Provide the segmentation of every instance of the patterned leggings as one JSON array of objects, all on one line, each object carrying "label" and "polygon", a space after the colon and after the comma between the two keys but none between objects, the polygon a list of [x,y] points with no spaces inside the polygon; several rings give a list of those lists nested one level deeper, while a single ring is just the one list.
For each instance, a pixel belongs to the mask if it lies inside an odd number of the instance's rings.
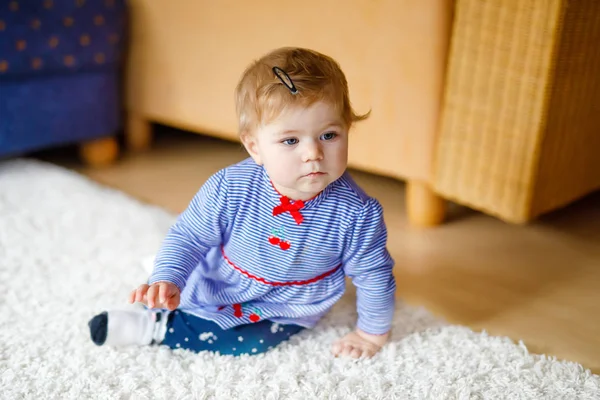
[{"label": "patterned leggings", "polygon": [[165,338],[160,344],[168,346],[173,349],[183,348],[196,352],[207,351],[218,352],[222,355],[240,355],[245,354],[254,355],[266,352],[305,328],[297,325],[282,325],[266,320],[251,324],[243,325],[224,330],[215,323],[178,310],[169,313]]}]

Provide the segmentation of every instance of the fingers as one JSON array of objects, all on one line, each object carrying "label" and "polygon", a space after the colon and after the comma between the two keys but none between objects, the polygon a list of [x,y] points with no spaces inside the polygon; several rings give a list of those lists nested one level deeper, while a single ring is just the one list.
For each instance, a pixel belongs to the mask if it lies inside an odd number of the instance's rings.
[{"label": "fingers", "polygon": [[337,357],[338,356],[340,355],[342,348],[342,344],[339,342],[335,342],[331,349],[332,354]]},{"label": "fingers", "polygon": [[159,283],[159,301],[161,304],[165,304],[166,303],[166,299],[169,297],[171,293],[167,293],[169,292],[169,286],[165,283]]},{"label": "fingers", "polygon": [[148,296],[147,294],[151,288],[148,284],[143,284],[138,287],[138,288],[133,290],[129,295],[128,298],[128,302],[132,304],[136,302],[139,302],[148,305]]},{"label": "fingers", "polygon": [[129,294],[128,298],[128,302],[131,304],[133,304],[135,301],[136,293],[137,289],[135,289]]},{"label": "fingers", "polygon": [[363,352],[362,357],[369,358],[373,357],[376,354],[377,350],[369,349],[365,349],[367,350],[363,350]]},{"label": "fingers", "polygon": [[336,356],[349,356],[352,352],[354,350],[354,346],[351,343],[345,342],[343,340],[336,342],[332,347],[331,352]]},{"label": "fingers", "polygon": [[332,347],[332,353],[336,356],[348,357],[348,356],[356,359],[364,356],[367,357],[370,353],[368,350],[360,348],[359,346],[355,346],[351,344],[343,343],[335,343]]},{"label": "fingers", "polygon": [[159,291],[159,298],[164,307],[170,310],[175,310],[179,306],[180,300],[180,292],[178,288],[174,284],[170,283],[161,283]]},{"label": "fingers", "polygon": [[146,284],[142,284],[136,289],[131,292],[128,299],[130,304],[131,303],[140,302],[144,302],[144,297],[147,291],[149,286]]},{"label": "fingers", "polygon": [[[152,284],[148,290],[147,294],[148,306],[149,308],[153,308],[156,306],[157,300],[157,295],[160,299],[159,290],[159,285],[155,284]],[[160,300],[157,301],[160,302]]]},{"label": "fingers", "polygon": [[332,354],[337,357],[350,357],[355,359],[362,358],[369,358],[375,355],[380,349],[380,347],[375,345],[352,334],[350,334],[334,343],[331,349]]},{"label": "fingers", "polygon": [[146,294],[149,287],[147,284],[143,284],[139,286],[136,292],[136,302],[142,302],[144,301],[144,297]]},{"label": "fingers", "polygon": [[349,345],[345,352],[342,354],[351,357],[355,359],[362,358],[369,358],[373,356],[376,352],[374,349],[366,346],[354,345]]},{"label": "fingers", "polygon": [[160,283],[158,286],[158,300],[162,305],[164,307],[170,310],[169,306],[170,301],[171,303],[171,298],[172,294],[169,285],[165,283]]},{"label": "fingers", "polygon": [[175,310],[179,305],[180,301],[180,295],[178,290],[176,290],[171,296],[167,298],[167,300],[165,304],[166,308],[170,310],[171,311]]},{"label": "fingers", "polygon": [[166,308],[172,311],[178,307],[180,302],[180,296],[179,289],[173,284],[165,282],[160,282],[151,285],[143,284],[133,291],[130,294],[128,298],[129,303],[140,302],[147,305],[150,308]]},{"label": "fingers", "polygon": [[346,343],[348,344],[345,344],[340,355],[345,357],[350,356],[354,348],[352,344]]},{"label": "fingers", "polygon": [[362,356],[363,352],[363,350],[357,347],[353,347],[353,348],[350,352],[350,356],[353,358],[359,358]]}]

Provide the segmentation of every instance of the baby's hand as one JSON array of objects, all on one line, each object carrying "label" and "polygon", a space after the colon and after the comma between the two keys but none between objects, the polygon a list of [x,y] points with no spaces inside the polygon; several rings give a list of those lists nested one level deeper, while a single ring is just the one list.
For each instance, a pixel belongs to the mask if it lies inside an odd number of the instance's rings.
[{"label": "baby's hand", "polygon": [[137,289],[133,290],[129,296],[129,303],[140,302],[147,305],[150,308],[165,308],[172,311],[178,307],[180,302],[180,290],[175,284],[168,282],[158,282],[151,285],[144,284],[140,285]]},{"label": "baby's hand", "polygon": [[389,332],[383,335],[372,335],[364,332],[357,328],[357,329],[339,340],[332,346],[332,353],[336,356],[350,356],[353,358],[359,358],[364,357],[369,358],[376,354],[387,341],[389,336]]}]

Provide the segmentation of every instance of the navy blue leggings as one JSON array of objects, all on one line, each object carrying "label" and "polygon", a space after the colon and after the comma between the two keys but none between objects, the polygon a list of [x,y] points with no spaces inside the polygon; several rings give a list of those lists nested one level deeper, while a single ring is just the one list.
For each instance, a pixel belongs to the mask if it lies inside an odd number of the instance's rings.
[{"label": "navy blue leggings", "polygon": [[224,330],[215,323],[178,310],[169,313],[166,334],[161,344],[174,349],[182,348],[196,352],[207,351],[218,352],[222,355],[240,355],[245,354],[254,355],[264,353],[305,328],[297,325],[282,325],[266,320],[251,324],[247,324]]}]

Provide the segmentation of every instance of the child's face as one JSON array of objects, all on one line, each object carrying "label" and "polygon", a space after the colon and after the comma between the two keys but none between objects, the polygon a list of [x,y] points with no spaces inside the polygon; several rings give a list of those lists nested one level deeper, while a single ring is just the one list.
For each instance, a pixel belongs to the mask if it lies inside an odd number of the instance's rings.
[{"label": "child's face", "polygon": [[348,150],[348,132],[339,115],[328,103],[318,102],[307,108],[291,109],[272,122],[259,126],[255,132],[244,137],[243,141],[250,154],[258,164],[263,165],[277,190],[283,195],[296,200],[306,200],[312,198],[343,174],[347,166]]}]

